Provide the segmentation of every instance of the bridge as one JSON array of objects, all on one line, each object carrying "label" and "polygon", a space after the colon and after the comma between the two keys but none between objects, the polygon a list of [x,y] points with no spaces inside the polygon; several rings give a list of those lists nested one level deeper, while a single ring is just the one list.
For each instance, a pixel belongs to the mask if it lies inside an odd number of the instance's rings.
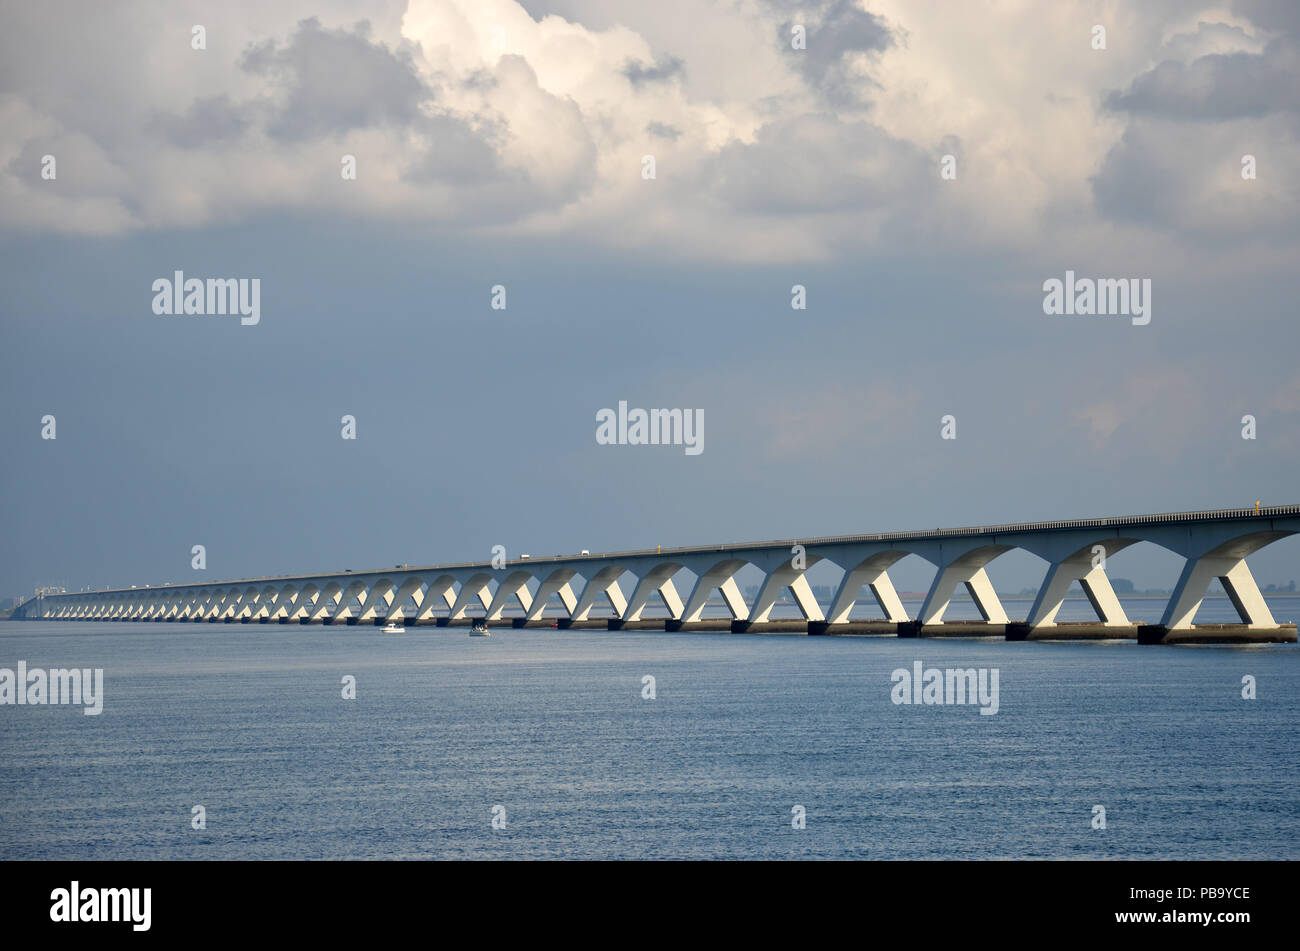
[{"label": "bridge", "polygon": [[[1137,638],[1141,643],[1297,641],[1296,625],[1276,623],[1245,561],[1262,547],[1300,531],[1300,506],[1293,505],[856,535],[505,560],[326,574],[283,576],[46,595],[28,600],[13,613],[15,618],[55,620],[331,624],[381,624],[391,620],[441,626],[468,624],[476,617],[511,624],[516,627],[807,632],[811,634],[895,634],[899,636],[1004,636],[1009,639]],[[1140,625],[1130,622],[1106,575],[1106,558],[1145,540],[1187,559],[1158,625]],[[1045,559],[1047,572],[1025,620],[1010,620],[985,571],[991,561],[1016,548]],[[935,565],[935,576],[917,616],[910,618],[887,573],[896,562],[912,553]],[[1241,624],[1193,625],[1195,614],[1216,577],[1239,614]],[[843,575],[825,610],[814,596],[805,573],[822,560],[837,566]],[[1066,623],[1055,620],[1070,587],[1077,580],[1097,615],[1097,622]],[[967,588],[982,621],[943,621],[958,584]],[[735,576],[749,565],[765,576],[751,604],[742,595]],[[787,593],[803,619],[772,619],[773,608]],[[882,616],[868,620],[849,618],[856,605],[870,596]],[[704,609],[718,595],[730,618],[707,618]],[[685,599],[673,581],[683,570],[695,578]],[[649,607],[667,616],[645,617]],[[558,616],[543,616],[549,605]]]}]

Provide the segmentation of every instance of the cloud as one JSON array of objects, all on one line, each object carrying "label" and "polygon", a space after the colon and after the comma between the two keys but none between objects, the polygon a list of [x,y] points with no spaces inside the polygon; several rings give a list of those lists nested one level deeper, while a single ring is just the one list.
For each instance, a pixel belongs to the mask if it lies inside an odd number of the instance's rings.
[{"label": "cloud", "polygon": [[[1076,6],[968,8],[927,0],[824,0],[811,6],[749,0],[704,9],[676,0],[663,10],[624,0],[562,0],[526,7],[511,0],[418,0],[369,6],[361,22],[344,0],[290,0],[261,17],[211,15],[207,51],[191,50],[185,14],[161,21],[148,5],[123,3],[117,12],[134,25],[116,46],[60,35],[47,18],[19,11],[0,41],[0,95],[11,120],[0,156],[6,230],[106,233],[233,223],[271,210],[455,226],[469,234],[543,236],[686,258],[769,261],[945,249],[1034,253],[1061,243],[1114,249],[1147,241],[1152,227],[1166,232],[1168,242],[1152,252],[1177,261],[1225,236],[1268,243],[1275,253],[1295,241],[1295,188],[1282,171],[1298,162],[1294,17],[1286,4],[1243,2],[1229,14],[1152,6],[1121,8],[1104,55],[1091,51]],[[40,181],[33,163],[53,151],[61,158],[58,184]],[[1244,191],[1236,170],[1247,151],[1259,158],[1261,177]],[[357,156],[358,179],[341,187],[338,164],[343,153]],[[958,156],[958,178],[941,182],[937,162],[946,151]],[[110,31],[113,17],[92,9],[86,35]],[[790,49],[789,27],[808,27],[807,50]],[[657,178],[640,177],[645,154],[656,156]]]},{"label": "cloud", "polygon": [[666,123],[653,121],[646,124],[646,131],[650,134],[662,138],[675,141],[682,135],[682,131],[676,127]]},{"label": "cloud", "polygon": [[1106,108],[1135,115],[1194,121],[1238,119],[1300,110],[1300,71],[1296,70],[1296,59],[1292,50],[1282,51],[1281,41],[1271,44],[1263,55],[1240,52],[1199,57],[1189,64],[1167,61],[1136,78],[1125,92],[1113,92],[1106,99]]},{"label": "cloud", "polygon": [[159,116],[151,126],[158,129],[170,143],[184,149],[201,148],[216,143],[240,138],[251,122],[250,109],[234,104],[226,93],[197,99],[182,116]]},{"label": "cloud", "polygon": [[420,105],[432,94],[418,73],[410,50],[391,51],[384,43],[371,41],[368,21],[358,22],[351,30],[323,28],[315,17],[303,20],[284,46],[269,38],[245,50],[239,65],[248,73],[269,79],[270,91],[281,100],[266,130],[275,139],[295,141],[391,122],[398,125],[411,123],[419,114]]},{"label": "cloud", "polygon": [[859,121],[844,122],[829,113],[776,120],[761,127],[752,143],[734,142],[722,148],[711,164],[710,191],[730,207],[743,212],[779,215],[819,213],[845,213],[890,205],[899,211],[926,193],[931,162],[913,145],[893,139],[873,124]]},{"label": "cloud", "polygon": [[682,74],[684,65],[683,61],[679,58],[666,55],[651,65],[644,65],[637,61],[629,60],[622,69],[622,73],[635,88],[647,84],[662,83]]},{"label": "cloud", "polygon": [[[799,69],[813,87],[826,96],[829,102],[842,106],[865,105],[864,88],[872,85],[857,64],[858,54],[871,54],[887,49],[893,42],[893,36],[882,18],[861,8],[852,0],[830,0],[805,20],[788,20],[782,24],[779,34],[780,44],[795,58]],[[805,50],[791,49],[792,31],[796,24],[804,26],[807,34]]]}]

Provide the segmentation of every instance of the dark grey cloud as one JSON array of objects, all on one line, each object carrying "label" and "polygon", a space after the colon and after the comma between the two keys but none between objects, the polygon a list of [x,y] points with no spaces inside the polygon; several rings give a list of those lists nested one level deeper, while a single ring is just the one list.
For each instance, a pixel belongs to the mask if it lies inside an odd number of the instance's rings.
[{"label": "dark grey cloud", "polygon": [[276,139],[292,141],[389,123],[406,124],[418,117],[421,103],[433,94],[420,78],[409,52],[370,41],[368,22],[358,22],[351,31],[323,28],[316,18],[300,21],[297,30],[283,48],[272,39],[250,47],[240,62],[244,71],[269,78],[288,89],[282,111],[269,123],[268,132]]},{"label": "dark grey cloud", "polygon": [[1277,39],[1260,54],[1240,52],[1202,56],[1188,64],[1167,61],[1138,76],[1124,92],[1112,92],[1104,102],[1108,109],[1134,115],[1190,121],[1220,121],[1264,116],[1271,113],[1300,110],[1300,71],[1297,67],[1294,43]]},{"label": "dark grey cloud", "polygon": [[476,128],[462,118],[449,115],[421,117],[416,126],[428,145],[423,158],[404,172],[404,179],[418,183],[441,183],[465,186],[476,186],[509,180],[522,181],[525,177],[517,171],[504,169],[494,142],[503,130],[495,126]]},{"label": "dark grey cloud", "polygon": [[1172,167],[1159,159],[1170,151],[1170,141],[1147,122],[1129,125],[1119,141],[1108,153],[1098,174],[1091,179],[1094,203],[1099,214],[1112,221],[1124,221],[1141,225],[1168,224],[1176,221],[1188,194],[1186,175],[1177,164]]},{"label": "dark grey cloud", "polygon": [[[811,85],[823,93],[830,102],[841,106],[864,105],[865,101],[862,88],[863,80],[850,72],[850,63],[854,54],[880,52],[892,46],[893,36],[881,17],[859,8],[853,0],[830,0],[808,18],[802,20],[795,13],[781,25],[779,40],[782,48],[797,59],[799,70]],[[802,50],[791,49],[792,28],[801,23],[807,31],[807,48]]]},{"label": "dark grey cloud", "polygon": [[1295,38],[1300,36],[1300,4],[1293,0],[1234,0],[1231,7],[1234,13],[1248,18],[1252,23],[1266,30],[1283,33]]},{"label": "dark grey cloud", "polygon": [[212,143],[237,139],[251,123],[250,107],[233,104],[226,94],[196,99],[184,114],[179,116],[161,116],[153,122],[153,126],[171,143],[182,148],[198,148]]},{"label": "dark grey cloud", "polygon": [[671,56],[662,56],[654,63],[649,65],[633,60],[627,60],[621,71],[633,86],[637,88],[649,84],[665,82],[682,74],[684,67],[683,61],[679,58]]},{"label": "dark grey cloud", "polygon": [[647,133],[662,138],[674,141],[681,136],[682,131],[673,125],[657,121],[653,121],[647,124],[646,129]]}]

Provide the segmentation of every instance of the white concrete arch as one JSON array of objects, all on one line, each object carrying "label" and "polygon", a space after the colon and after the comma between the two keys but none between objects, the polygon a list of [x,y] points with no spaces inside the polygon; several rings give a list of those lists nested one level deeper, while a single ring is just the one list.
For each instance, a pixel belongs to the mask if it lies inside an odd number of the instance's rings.
[{"label": "white concrete arch", "polygon": [[215,591],[212,602],[206,612],[204,620],[210,622],[215,622],[221,620],[227,607],[234,596],[233,588],[222,586]]},{"label": "white concrete arch", "polygon": [[920,612],[920,621],[924,625],[941,623],[958,583],[965,585],[985,622],[1005,625],[1009,620],[985,570],[986,565],[1015,546],[1010,544],[991,544],[981,539],[965,545],[946,544],[938,559],[919,550],[914,553],[934,562],[938,569]]},{"label": "white concrete arch", "polygon": [[652,596],[658,594],[667,608],[670,619],[681,619],[684,609],[684,605],[672,581],[673,576],[685,566],[681,561],[665,561],[654,565],[641,575],[631,597],[628,601],[625,610],[618,615],[625,621],[638,621]]},{"label": "white concrete arch", "polygon": [[[684,607],[672,613],[673,618],[686,622],[699,621],[708,600],[714,589],[719,591],[733,619],[744,620],[749,619],[749,609],[735,581],[735,574],[750,563],[746,558],[729,557],[718,560],[697,574],[697,579],[691,594]],[[670,577],[666,583],[671,584]]]},{"label": "white concrete arch", "polygon": [[288,610],[297,596],[298,588],[297,583],[286,583],[277,586],[274,596],[267,606],[263,615],[267,621],[277,621],[287,616]]},{"label": "white concrete arch", "polygon": [[419,610],[416,616],[417,622],[426,622],[434,618],[434,611],[440,607],[446,609],[450,615],[456,601],[456,584],[455,580],[450,574],[441,574],[426,583]]},{"label": "white concrete arch", "polygon": [[271,606],[279,596],[279,587],[275,585],[265,585],[260,590],[254,602],[244,614],[251,621],[257,621],[268,617]]},{"label": "white concrete arch", "polygon": [[571,618],[576,610],[577,600],[572,588],[572,580],[579,575],[573,568],[563,567],[554,570],[540,581],[537,593],[533,598],[531,606],[525,610],[525,618],[530,621],[539,619],[552,596],[557,596]]},{"label": "white concrete arch", "polygon": [[412,618],[418,615],[422,609],[423,599],[424,580],[418,576],[405,578],[397,588],[394,596],[389,603],[389,610],[385,620],[396,620],[404,618],[403,609],[408,600],[413,602],[414,608]]},{"label": "white concrete arch", "polygon": [[1126,627],[1131,624],[1106,574],[1106,559],[1143,540],[1136,537],[1101,536],[1079,543],[1079,538],[1071,539],[1069,546],[1024,544],[1019,548],[1049,560],[1049,567],[1025,622],[1033,629],[1056,627],[1055,619],[1073,583],[1078,581],[1103,626]]},{"label": "white concrete arch", "polygon": [[490,603],[486,616],[486,620],[499,620],[508,601],[512,598],[518,601],[526,616],[532,606],[533,598],[528,586],[529,582],[535,580],[533,573],[525,569],[515,568],[499,580],[495,594]]},{"label": "white concrete arch", "polygon": [[472,601],[477,600],[485,612],[491,607],[491,583],[493,578],[491,573],[482,571],[474,574],[462,583],[457,597],[450,611],[450,617],[454,619],[463,619]]},{"label": "white concrete arch", "polygon": [[832,624],[846,623],[864,585],[868,587],[887,620],[894,622],[906,622],[909,618],[888,574],[888,569],[911,552],[897,548],[888,548],[862,557],[847,559],[848,563],[839,565],[844,569],[844,575],[833,599],[827,621]]},{"label": "white concrete arch", "polygon": [[320,594],[320,588],[316,583],[308,582],[301,586],[291,602],[287,604],[284,614],[284,619],[290,623],[300,620],[308,615],[311,608],[315,603]]},{"label": "white concrete arch", "polygon": [[240,620],[249,609],[259,593],[259,588],[249,586],[245,588],[242,592],[230,606],[222,620],[234,622]]},{"label": "white concrete arch", "polygon": [[1216,539],[1217,544],[1187,560],[1160,623],[1169,630],[1188,630],[1205,596],[1210,581],[1217,577],[1234,606],[1243,624],[1253,628],[1275,628],[1276,623],[1245,560],[1247,556],[1275,541],[1296,533],[1291,531],[1257,531]]},{"label": "white concrete arch", "polygon": [[328,624],[344,623],[359,609],[368,587],[362,579],[355,579],[342,586],[336,609],[327,622]]},{"label": "white concrete arch", "polygon": [[629,570],[622,564],[617,563],[603,565],[595,570],[585,583],[571,616],[574,621],[586,621],[597,600],[603,596],[607,599],[616,617],[623,617],[628,604],[620,585],[620,577]]},{"label": "white concrete arch", "polygon": [[328,623],[331,614],[337,607],[343,595],[343,584],[336,580],[331,580],[321,586],[319,597],[314,603],[313,609],[307,614],[309,621],[315,623]]},{"label": "white concrete arch", "polygon": [[382,612],[386,617],[391,606],[397,586],[396,582],[390,577],[381,577],[368,586],[368,590],[363,600],[357,616],[359,622],[366,622],[374,619]]}]

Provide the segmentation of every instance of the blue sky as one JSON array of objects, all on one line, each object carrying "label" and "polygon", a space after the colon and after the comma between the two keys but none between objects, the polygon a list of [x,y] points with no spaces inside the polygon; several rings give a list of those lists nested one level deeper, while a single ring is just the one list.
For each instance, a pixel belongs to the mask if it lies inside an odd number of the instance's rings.
[{"label": "blue sky", "polygon": [[[0,46],[0,342],[3,346],[0,595],[55,582],[71,586],[191,581],[190,546],[208,547],[208,578],[486,558],[492,545],[544,553],[1296,502],[1300,407],[1296,311],[1300,19],[1293,4],[1056,4],[1030,12],[923,3],[706,6],[702,4],[290,3],[124,7],[119,16],[72,6],[5,10]],[[1070,270],[1086,276],[1152,280],[1152,321],[1044,315],[1042,283]],[[260,278],[262,320],[154,315],[151,283],[180,269],[190,276]],[[703,409],[706,450],[595,444],[595,412],[618,404]],[[1172,585],[1179,559],[1142,547],[1111,570],[1145,587]],[[1251,558],[1260,585],[1300,578],[1300,543],[1287,539]],[[990,567],[995,582],[1015,590],[1040,580],[1033,558],[1009,556]],[[809,48],[789,49],[790,26],[804,23]],[[357,179],[340,178],[340,156],[357,156]],[[807,310],[790,309],[792,285],[807,287]],[[356,416],[357,440],[339,438],[343,414]],[[939,438],[943,415],[957,417],[957,439]],[[507,287],[507,309],[490,308],[492,286]],[[57,417],[57,440],[40,438],[44,415]],[[941,156],[955,156],[957,179],[940,178]],[[1241,439],[1243,414],[1257,418],[1257,439]],[[56,179],[41,179],[43,156],[57,157]],[[1241,179],[1244,154],[1256,157],[1257,178]],[[206,49],[192,49],[192,25],[205,26]],[[1090,46],[1097,24],[1107,26],[1107,49]]]}]

